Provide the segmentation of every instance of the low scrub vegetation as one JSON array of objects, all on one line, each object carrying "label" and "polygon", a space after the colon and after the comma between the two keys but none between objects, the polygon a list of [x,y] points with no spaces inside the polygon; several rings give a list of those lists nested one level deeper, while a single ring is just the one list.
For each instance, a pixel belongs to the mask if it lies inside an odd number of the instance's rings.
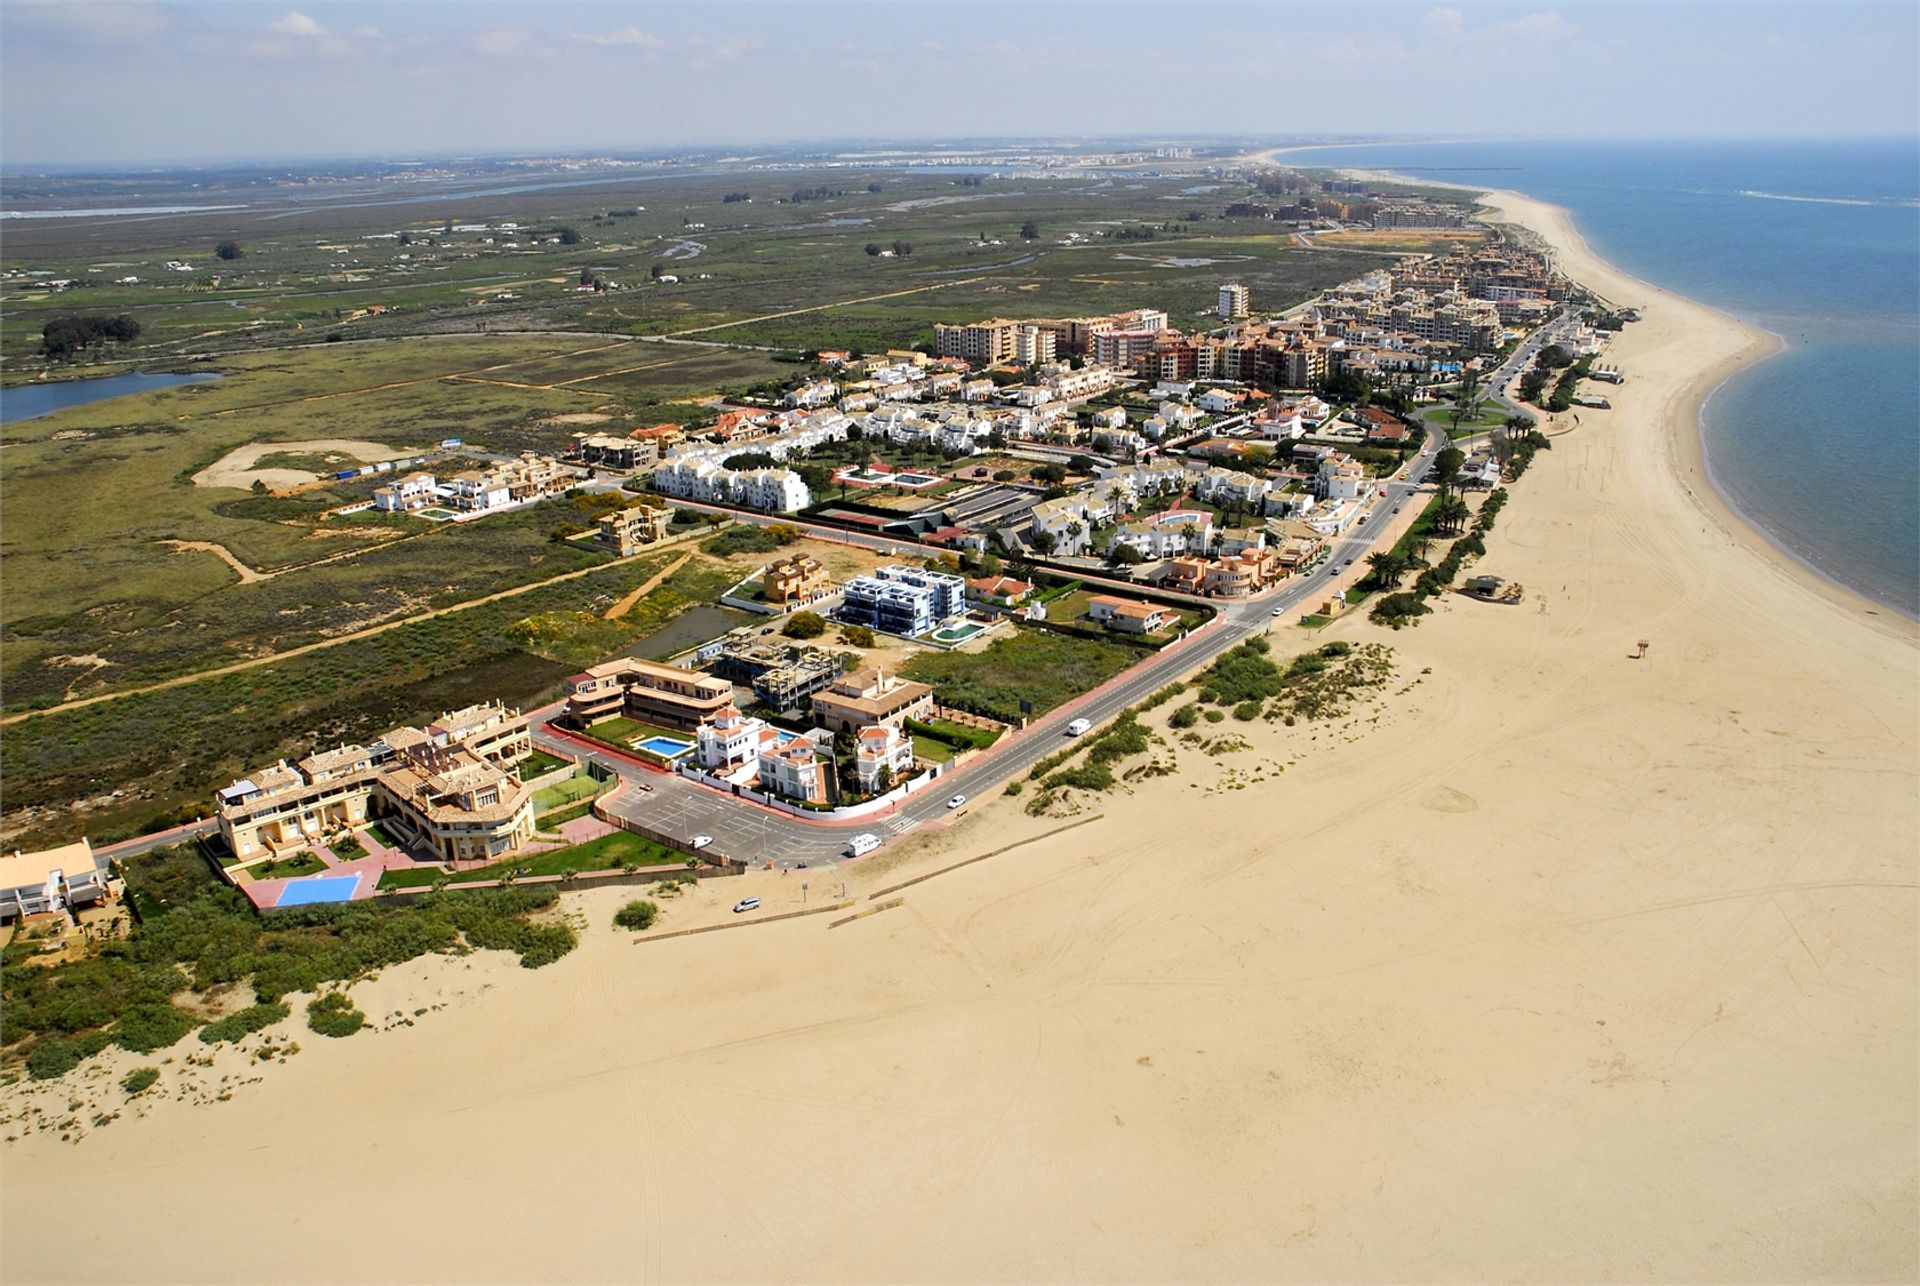
[{"label": "low scrub vegetation", "polygon": [[359,903],[303,908],[262,919],[238,893],[215,880],[205,862],[184,847],[130,860],[126,866],[129,891],[143,918],[130,938],[102,944],[84,958],[45,968],[20,968],[11,950],[0,978],[0,1038],[10,1053],[24,1050],[29,1074],[42,1079],[61,1075],[114,1043],[140,1053],[170,1047],[200,1024],[174,1000],[223,985],[251,983],[257,1004],[209,1026],[205,1040],[233,1040],[285,1017],[284,997],[355,979],[430,952],[509,950],[528,968],[539,967],[569,952],[577,940],[566,923],[536,918],[557,896],[551,889],[513,889],[439,894],[408,905]]},{"label": "low scrub vegetation", "polygon": [[245,1036],[283,1020],[289,1015],[289,1007],[282,1003],[254,1004],[200,1029],[199,1038],[203,1043],[236,1042]]},{"label": "low scrub vegetation", "polygon": [[645,900],[632,900],[615,913],[614,924],[618,927],[642,932],[655,922],[660,910],[655,903]]},{"label": "low scrub vegetation", "polygon": [[319,1034],[334,1038],[342,1038],[353,1035],[363,1027],[366,1021],[364,1013],[354,1006],[345,992],[335,991],[317,997],[308,1007],[307,1019],[310,1029]]}]

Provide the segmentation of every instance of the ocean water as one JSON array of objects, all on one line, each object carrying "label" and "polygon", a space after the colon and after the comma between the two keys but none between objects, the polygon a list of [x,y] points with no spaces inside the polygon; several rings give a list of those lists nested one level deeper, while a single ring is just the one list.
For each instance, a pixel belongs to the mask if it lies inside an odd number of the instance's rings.
[{"label": "ocean water", "polygon": [[1712,305],[1783,337],[1785,351],[1735,376],[1708,401],[1701,420],[1707,467],[1721,492],[1776,544],[1820,572],[1910,616],[1920,615],[1920,139],[1816,142],[1471,142],[1298,149],[1277,158],[1292,165],[1374,167],[1461,184],[1508,188],[1566,207],[1594,251],[1638,278]]}]

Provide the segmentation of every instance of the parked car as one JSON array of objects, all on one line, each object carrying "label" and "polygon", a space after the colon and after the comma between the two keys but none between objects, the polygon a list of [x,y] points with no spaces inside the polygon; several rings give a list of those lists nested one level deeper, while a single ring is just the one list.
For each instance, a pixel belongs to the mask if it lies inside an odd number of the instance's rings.
[{"label": "parked car", "polygon": [[740,900],[733,908],[733,913],[739,914],[760,908],[760,899],[756,897],[750,897]]},{"label": "parked car", "polygon": [[713,838],[709,835],[701,834],[695,836],[691,842],[691,848],[695,850],[700,850],[710,846],[713,842]]}]

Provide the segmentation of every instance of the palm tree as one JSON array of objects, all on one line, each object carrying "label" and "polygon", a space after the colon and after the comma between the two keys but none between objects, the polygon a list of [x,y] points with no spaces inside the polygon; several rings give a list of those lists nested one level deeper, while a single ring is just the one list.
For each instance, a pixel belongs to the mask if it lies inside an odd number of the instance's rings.
[{"label": "palm tree", "polygon": [[1470,510],[1465,501],[1457,495],[1450,495],[1441,502],[1435,512],[1436,521],[1439,527],[1448,533],[1457,534],[1470,514]]},{"label": "palm tree", "polygon": [[1408,559],[1397,551],[1389,549],[1373,553],[1367,559],[1373,578],[1377,584],[1387,589],[1396,589],[1408,569]]}]

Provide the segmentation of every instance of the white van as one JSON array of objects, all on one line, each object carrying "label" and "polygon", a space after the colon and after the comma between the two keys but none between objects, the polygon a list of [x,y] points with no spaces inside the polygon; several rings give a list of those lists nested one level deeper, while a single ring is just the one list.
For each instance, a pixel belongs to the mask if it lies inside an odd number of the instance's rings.
[{"label": "white van", "polygon": [[881,841],[877,835],[870,833],[863,833],[852,838],[845,851],[847,856],[852,857],[862,856],[880,847]]},{"label": "white van", "polygon": [[760,907],[760,899],[756,897],[751,897],[740,900],[733,908],[733,912],[737,914],[755,910]]},{"label": "white van", "polygon": [[1089,719],[1079,717],[1068,724],[1065,730],[1067,735],[1071,737],[1078,737],[1090,731],[1092,725]]}]

